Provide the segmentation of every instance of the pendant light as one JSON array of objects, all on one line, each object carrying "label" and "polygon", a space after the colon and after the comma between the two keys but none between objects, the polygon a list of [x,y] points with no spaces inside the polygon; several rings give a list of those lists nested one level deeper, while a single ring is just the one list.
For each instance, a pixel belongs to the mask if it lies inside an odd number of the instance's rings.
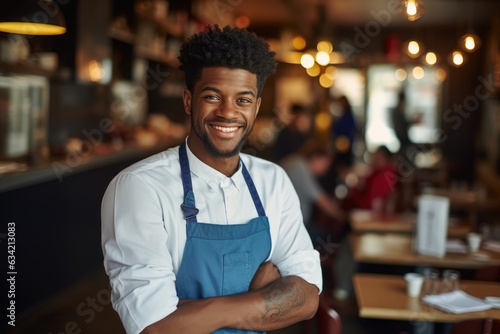
[{"label": "pendant light", "polygon": [[10,4],[3,4],[4,8],[0,14],[0,31],[13,34],[34,35],[59,35],[66,33],[66,26],[64,18],[58,4],[52,0],[22,0],[14,1],[10,0]]},{"label": "pendant light", "polygon": [[473,16],[474,10],[473,5],[470,0],[467,3],[469,7],[466,10],[468,16],[467,25],[467,33],[460,37],[458,43],[460,48],[464,51],[470,53],[474,52],[480,48],[481,44],[481,40],[473,31]]},{"label": "pendant light", "polygon": [[405,18],[409,21],[415,21],[419,19],[425,12],[425,6],[422,0],[401,0],[401,1],[398,7],[398,10],[401,16]]}]

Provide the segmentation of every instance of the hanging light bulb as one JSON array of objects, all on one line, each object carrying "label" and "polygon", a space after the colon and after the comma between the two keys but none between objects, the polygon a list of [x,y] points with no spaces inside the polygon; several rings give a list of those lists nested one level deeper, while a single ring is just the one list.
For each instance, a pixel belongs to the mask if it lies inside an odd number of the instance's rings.
[{"label": "hanging light bulb", "polygon": [[307,53],[306,53],[302,55],[301,58],[300,62],[303,67],[307,69],[307,68],[311,68],[314,64],[314,57],[311,55]]},{"label": "hanging light bulb", "polygon": [[333,46],[331,42],[325,40],[321,40],[323,41],[318,42],[317,46],[317,50],[319,51],[323,51],[327,53],[331,53],[333,50]]},{"label": "hanging light bulb", "polygon": [[430,51],[425,54],[424,60],[426,64],[432,66],[436,64],[438,59],[437,60],[437,56],[434,52]]},{"label": "hanging light bulb", "polygon": [[481,42],[480,38],[476,35],[471,33],[467,33],[460,38],[459,43],[461,49],[465,51],[470,53],[474,52],[480,48]]},{"label": "hanging light bulb", "polygon": [[410,21],[414,21],[419,19],[425,12],[425,8],[424,4],[422,0],[401,0],[399,7],[398,5],[398,10],[401,16],[405,18]]},{"label": "hanging light bulb", "polygon": [[311,67],[306,69],[307,74],[312,77],[315,77],[319,75],[321,71],[321,69],[318,64],[314,63]]},{"label": "hanging light bulb", "polygon": [[467,59],[466,55],[460,50],[456,49],[450,53],[448,57],[448,61],[450,64],[451,65],[455,67],[460,67],[464,65],[466,63]]},{"label": "hanging light bulb", "polygon": [[320,76],[319,81],[320,85],[324,88],[328,88],[332,86],[334,81],[332,76],[326,73],[325,73]]},{"label": "hanging light bulb", "polygon": [[422,44],[415,40],[413,40],[406,42],[404,45],[404,50],[407,55],[412,58],[416,58],[420,56],[422,54],[423,50]]},{"label": "hanging light bulb", "polygon": [[303,36],[297,35],[292,40],[292,45],[295,50],[301,50],[305,48],[306,46],[306,41]]},{"label": "hanging light bulb", "polygon": [[330,57],[328,53],[324,51],[318,51],[316,55],[316,62],[320,65],[324,66],[329,64],[330,60]]},{"label": "hanging light bulb", "polygon": [[420,66],[415,66],[412,71],[413,78],[414,78],[418,80],[422,79],[424,77],[425,73],[424,69]]}]

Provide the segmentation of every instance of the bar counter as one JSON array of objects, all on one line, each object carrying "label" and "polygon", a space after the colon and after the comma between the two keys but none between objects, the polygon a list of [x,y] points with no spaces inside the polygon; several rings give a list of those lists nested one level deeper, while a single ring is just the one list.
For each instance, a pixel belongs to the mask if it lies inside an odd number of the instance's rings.
[{"label": "bar counter", "polygon": [[48,161],[31,166],[23,164],[18,164],[21,170],[9,172],[0,175],[0,193],[2,193],[50,181],[58,180],[62,182],[64,178],[80,173],[98,169],[104,167],[122,163],[128,161],[137,161],[176,145],[176,143],[166,143],[147,147],[131,145],[119,150],[108,149],[102,150],[102,153],[78,156],[75,162],[67,157],[52,158]]}]

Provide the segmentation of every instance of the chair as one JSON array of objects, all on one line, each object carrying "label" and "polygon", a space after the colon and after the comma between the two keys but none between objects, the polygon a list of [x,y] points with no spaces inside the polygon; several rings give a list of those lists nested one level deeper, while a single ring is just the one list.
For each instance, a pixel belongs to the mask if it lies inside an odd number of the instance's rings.
[{"label": "chair", "polygon": [[451,325],[449,334],[500,334],[500,320],[496,320],[491,318],[483,318],[481,319],[475,319],[467,320]]},{"label": "chair", "polygon": [[486,266],[488,267],[483,267],[479,269],[477,269],[474,275],[474,279],[477,280],[485,281],[500,282],[500,266]]},{"label": "chair", "polygon": [[317,332],[319,334],[340,334],[342,329],[342,325],[340,316],[330,305],[324,296],[320,295],[319,305],[318,310],[315,317],[316,318]]}]

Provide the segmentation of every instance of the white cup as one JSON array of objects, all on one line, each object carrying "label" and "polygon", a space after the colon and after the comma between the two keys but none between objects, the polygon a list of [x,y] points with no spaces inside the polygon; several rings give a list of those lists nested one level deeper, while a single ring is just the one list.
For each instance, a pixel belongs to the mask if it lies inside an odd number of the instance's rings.
[{"label": "white cup", "polygon": [[404,275],[404,279],[406,280],[407,284],[407,294],[411,297],[418,297],[420,294],[424,279],[423,275],[416,273],[408,273]]},{"label": "white cup", "polygon": [[477,252],[479,249],[481,242],[481,236],[479,233],[475,233],[471,232],[472,233],[468,233],[467,237],[469,250],[471,252]]}]

